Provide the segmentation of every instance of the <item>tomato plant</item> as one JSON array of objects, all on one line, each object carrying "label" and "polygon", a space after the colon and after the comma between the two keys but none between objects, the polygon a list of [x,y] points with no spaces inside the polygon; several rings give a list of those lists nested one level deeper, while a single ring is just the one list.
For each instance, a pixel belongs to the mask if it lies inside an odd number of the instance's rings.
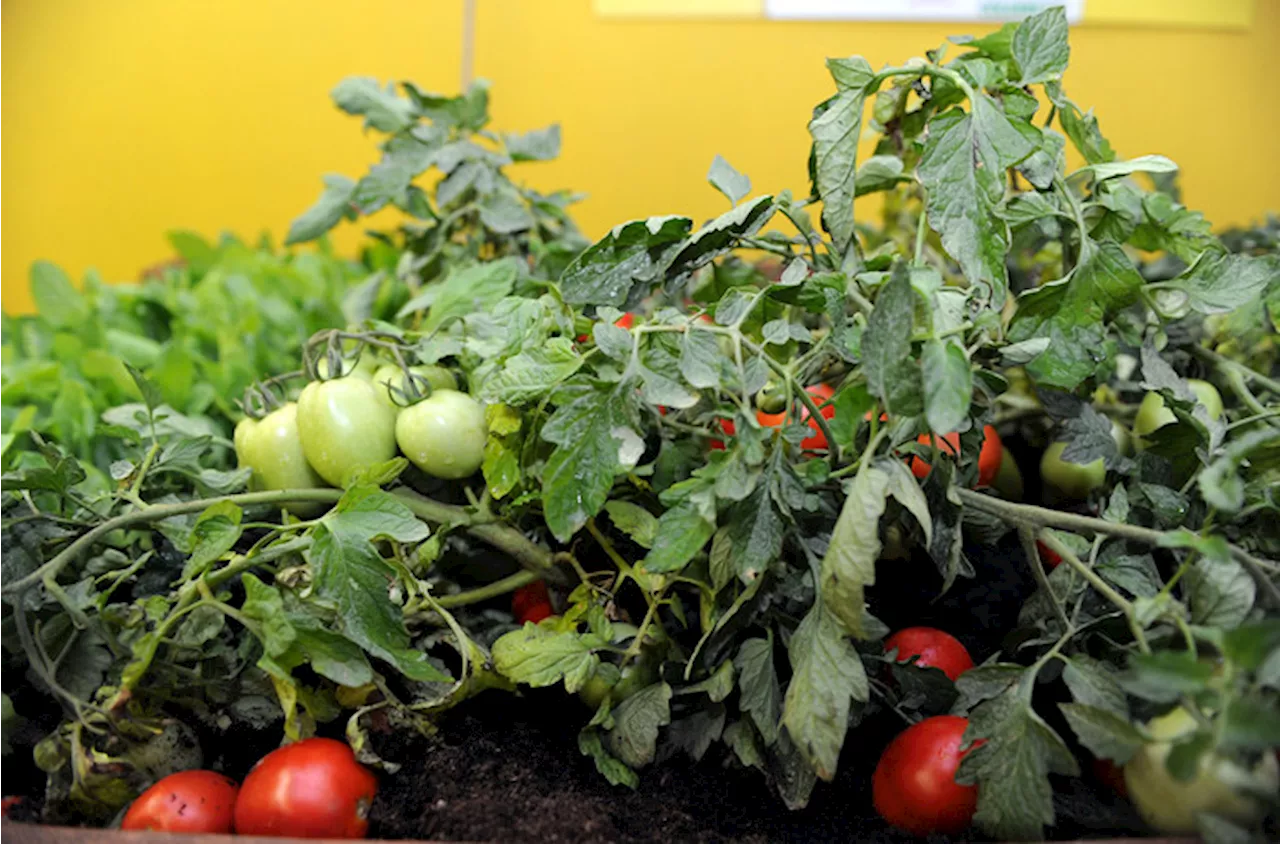
[{"label": "tomato plant", "polygon": [[239,787],[234,781],[216,772],[204,770],[191,770],[172,774],[160,780],[145,791],[132,803],[121,822],[121,830],[146,830],[177,833],[196,833],[227,834],[232,831],[235,809]]},{"label": "tomato plant", "polygon": [[890,824],[919,836],[934,834],[956,834],[970,826],[977,806],[977,786],[956,783],[956,774],[965,751],[961,750],[968,721],[960,716],[945,715],[931,717],[909,727],[896,737],[883,752],[876,767],[872,782],[873,800],[877,812]]},{"label": "tomato plant", "polygon": [[[289,401],[259,420],[248,418],[237,424],[234,434],[235,451],[241,465],[249,468],[253,473],[249,482],[250,488],[269,490],[302,489],[326,486],[325,482],[308,463],[298,435],[297,404]],[[296,514],[314,513],[317,506],[290,502],[286,507]]]},{"label": "tomato plant", "polygon": [[537,581],[518,588],[512,595],[512,614],[518,624],[531,623],[537,623],[554,614],[549,593],[545,583],[541,581]]},{"label": "tomato plant", "polygon": [[468,477],[476,472],[483,460],[488,431],[484,407],[465,393],[441,388],[433,391],[430,396],[401,411],[395,423],[395,439],[401,450],[413,463],[425,472],[436,477],[455,480]]},{"label": "tomato plant", "polygon": [[277,749],[261,759],[246,777],[235,805],[235,829],[239,834],[309,838],[361,839],[367,834],[369,809],[377,790],[377,778],[357,761],[349,746],[342,742],[324,738],[311,738]]},{"label": "tomato plant", "polygon": [[[620,787],[676,754],[757,770],[786,807],[802,807],[849,763],[876,713],[967,718],[973,746],[935,785],[966,801],[983,836],[1040,841],[1056,819],[1054,788],[1082,772],[1076,747],[1136,771],[1250,770],[1276,748],[1280,549],[1275,238],[1217,238],[1201,215],[1181,204],[1168,158],[1118,156],[1093,113],[1067,96],[1068,21],[1055,9],[879,70],[857,55],[829,62],[833,88],[808,121],[812,183],[764,193],[721,157],[707,175],[728,205],[704,224],[679,212],[623,222],[588,244],[569,218],[572,194],[542,194],[509,177],[506,167],[557,155],[558,128],[511,135],[490,128],[483,85],[451,98],[357,78],[340,84],[334,99],[381,139],[377,168],[360,180],[330,177],[319,203],[293,224],[290,242],[314,239],[342,221],[394,205],[407,222],[364,241],[359,288],[333,290],[331,257],[227,256],[221,275],[174,276],[175,293],[79,292],[47,265],[36,268],[42,316],[5,329],[3,477],[5,675],[25,683],[18,700],[64,716],[43,738],[22,741],[44,769],[52,813],[103,824],[179,750],[203,751],[193,740],[154,754],[156,724],[274,731],[289,739],[341,727],[371,760],[386,725],[422,733],[481,690],[536,688],[593,704],[562,707],[578,729],[571,747]],[[910,628],[961,596],[973,606],[948,628],[992,657],[949,680],[899,668],[883,683],[886,622]],[[270,479],[288,456],[253,449],[262,421],[231,431],[235,394],[256,377],[250,416],[296,401],[297,443],[319,478]],[[536,579],[555,584],[557,617],[515,626],[510,594]],[[1196,830],[1222,841],[1257,834],[1256,812],[1198,813]],[[1148,735],[1144,721],[1176,700],[1194,708],[1195,730],[1166,740]],[[304,284],[277,275],[321,275],[323,322],[311,325],[299,301],[265,304],[278,289],[299,300]],[[1043,460],[1044,501],[1024,502],[1014,457]],[[1158,403],[1177,422],[1152,428],[1140,415]],[[1144,448],[1132,456],[1119,434],[1131,419]],[[1168,742],[1164,768],[1142,760]],[[1220,408],[1195,380],[1221,385]]]},{"label": "tomato plant", "polygon": [[889,636],[884,643],[885,653],[896,650],[896,661],[903,662],[915,656],[914,664],[920,667],[931,667],[939,669],[953,682],[974,665],[973,661],[964,645],[952,635],[936,628],[919,626],[902,629]]}]

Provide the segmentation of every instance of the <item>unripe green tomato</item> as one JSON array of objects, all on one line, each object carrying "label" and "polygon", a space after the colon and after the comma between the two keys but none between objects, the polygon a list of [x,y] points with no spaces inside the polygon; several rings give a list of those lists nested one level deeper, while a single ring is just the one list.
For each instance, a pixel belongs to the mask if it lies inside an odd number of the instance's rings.
[{"label": "unripe green tomato", "polygon": [[786,408],[786,390],[784,386],[771,381],[766,384],[764,389],[757,393],[755,400],[756,405],[759,410],[770,414],[782,413]]},{"label": "unripe green tomato", "polygon": [[[246,445],[253,430],[258,426],[258,420],[251,417],[247,417],[236,424],[233,434],[233,444],[238,463],[246,466]],[[261,488],[254,472],[250,477],[247,483],[248,491],[259,491]]]},{"label": "unripe green tomato", "polygon": [[315,381],[305,387],[298,400],[297,420],[298,434],[306,460],[326,482],[339,487],[344,487],[354,474],[370,466],[388,461],[396,456],[396,413],[379,399],[371,380],[356,375],[325,381]]},{"label": "unripe green tomato", "polygon": [[653,683],[657,678],[656,669],[647,661],[636,661],[621,670],[621,674],[616,684],[612,685],[598,674],[593,675],[578,691],[579,699],[592,710],[598,709],[606,697],[610,697],[613,708],[641,689]]},{"label": "unripe green tomato", "polygon": [[1006,449],[1003,452],[997,475],[992,486],[1000,497],[1010,501],[1021,501],[1024,493],[1024,485],[1022,476],[1016,461],[1010,451]]},{"label": "unripe green tomato", "polygon": [[[298,434],[297,405],[290,401],[256,422],[246,419],[237,426],[234,441],[239,462],[252,470],[251,485],[254,489],[269,490],[322,488],[327,485],[306,460]],[[298,502],[285,504],[286,509],[298,516],[312,515],[323,510],[325,505],[319,502]],[[254,424],[242,428],[247,421]]]},{"label": "unripe green tomato", "polygon": [[1055,442],[1050,444],[1042,456],[1040,470],[1042,480],[1064,496],[1077,499],[1085,499],[1094,490],[1103,485],[1106,475],[1104,460],[1100,458],[1084,465],[1067,462],[1061,456],[1066,447],[1065,442]]},{"label": "unripe green tomato", "polygon": [[[406,377],[402,368],[394,363],[380,366],[371,378],[378,389],[379,397],[398,411],[404,408],[406,388]],[[411,366],[409,371],[427,381],[432,391],[440,389],[457,390],[458,384],[452,373],[443,367],[432,365]]]},{"label": "unripe green tomato", "polygon": [[1188,736],[1196,731],[1196,721],[1184,708],[1180,707],[1149,722],[1146,728],[1156,740],[1142,746],[1124,767],[1124,775],[1130,798],[1145,821],[1157,830],[1177,834],[1192,834],[1197,832],[1196,814],[1203,812],[1212,813],[1246,826],[1254,824],[1266,814],[1266,804],[1248,794],[1246,790],[1255,790],[1275,796],[1280,790],[1280,767],[1274,753],[1266,752],[1251,771],[1211,751],[1201,756],[1196,776],[1187,782],[1176,781],[1165,765],[1176,739]]},{"label": "unripe green tomato", "polygon": [[[1139,438],[1138,443],[1143,445],[1143,438],[1163,426],[1177,421],[1175,414],[1165,405],[1163,397],[1158,393],[1153,391],[1147,393],[1140,405],[1134,421],[1133,432]],[[1214,420],[1219,419],[1223,411],[1222,399],[1217,389],[1210,383],[1197,379],[1188,379],[1187,383],[1199,403],[1204,405],[1210,418]]]},{"label": "unripe green tomato", "polygon": [[401,411],[395,423],[395,438],[405,456],[423,471],[435,477],[451,480],[465,478],[475,473],[482,465],[488,430],[484,406],[466,394],[450,389],[437,389],[427,398]]}]

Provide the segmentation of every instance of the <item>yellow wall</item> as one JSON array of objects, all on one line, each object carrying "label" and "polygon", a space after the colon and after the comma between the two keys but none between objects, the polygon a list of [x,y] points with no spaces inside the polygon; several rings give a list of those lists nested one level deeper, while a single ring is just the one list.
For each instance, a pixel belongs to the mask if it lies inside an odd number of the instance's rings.
[{"label": "yellow wall", "polygon": [[[168,253],[162,235],[170,228],[282,235],[290,220],[316,197],[323,171],[359,175],[377,153],[353,120],[332,108],[326,92],[346,74],[416,80],[428,88],[451,92],[458,82],[461,0],[5,0],[2,9],[2,285],[5,310],[27,309],[27,268],[34,259],[50,258],[77,274],[92,265],[110,279],[126,279]],[[495,124],[502,129],[529,129],[557,120],[564,126],[564,155],[557,163],[523,166],[522,172],[539,187],[567,186],[591,194],[577,214],[590,235],[628,218],[677,211],[701,218],[722,210],[724,201],[703,182],[707,166],[717,152],[752,177],[757,190],[805,189],[806,122],[812,105],[832,90],[821,58],[861,52],[875,65],[916,55],[953,33],[982,28],[950,25],[599,18],[588,0],[479,0],[476,71],[493,81]],[[1105,132],[1124,156],[1160,151],[1183,165],[1186,200],[1219,224],[1244,223],[1280,206],[1280,116],[1265,90],[1280,37],[1280,0],[1257,0],[1253,26],[1245,31],[1087,25],[1073,30],[1067,90],[1078,103],[1095,108]],[[337,243],[350,250],[360,231],[347,225]]]}]

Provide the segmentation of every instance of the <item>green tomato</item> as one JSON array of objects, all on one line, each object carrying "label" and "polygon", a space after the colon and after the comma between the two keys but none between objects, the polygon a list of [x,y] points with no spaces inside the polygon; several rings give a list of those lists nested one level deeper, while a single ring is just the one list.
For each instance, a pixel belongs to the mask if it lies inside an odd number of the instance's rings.
[{"label": "green tomato", "polygon": [[1280,767],[1274,753],[1266,752],[1252,770],[1240,766],[1230,759],[1210,751],[1201,756],[1196,774],[1190,781],[1179,781],[1167,770],[1166,761],[1176,741],[1190,738],[1197,730],[1197,722],[1184,708],[1180,707],[1149,722],[1146,728],[1155,740],[1142,746],[1124,767],[1125,780],[1131,800],[1146,822],[1156,829],[1167,833],[1190,834],[1197,832],[1197,814],[1203,812],[1215,814],[1246,826],[1253,825],[1267,813],[1266,804],[1247,793],[1253,791],[1274,796],[1280,791]]},{"label": "green tomato", "polygon": [[324,480],[335,486],[344,487],[355,473],[373,465],[391,460],[396,456],[396,414],[379,397],[372,381],[361,377],[350,376],[327,381],[315,381],[305,387],[298,400],[297,421],[298,435],[306,460]]},{"label": "green tomato", "polygon": [[1005,449],[1002,454],[1001,461],[993,487],[1000,497],[1010,501],[1021,501],[1023,497],[1024,485],[1022,475],[1015,459],[1009,450]]},{"label": "green tomato", "polygon": [[[259,421],[247,419],[237,425],[234,437],[235,450],[241,465],[252,469],[250,487],[259,490],[306,489],[326,487],[325,483],[307,461],[298,435],[298,406],[291,402],[275,410]],[[298,516],[315,514],[325,509],[322,503],[299,502],[285,505],[288,510]]]},{"label": "green tomato", "polygon": [[395,423],[395,439],[407,458],[427,474],[440,478],[454,480],[469,477],[479,469],[483,461],[488,429],[484,406],[466,394],[451,389],[437,389],[427,398],[401,411]]},{"label": "green tomato", "polygon": [[[378,389],[379,397],[398,411],[404,409],[405,373],[398,364],[388,364],[379,367],[371,378]],[[422,365],[410,367],[412,373],[424,379],[429,385],[432,391],[442,389],[457,391],[458,385],[453,373],[443,367],[432,365]],[[393,393],[392,388],[401,392]]]},{"label": "green tomato", "polygon": [[[592,710],[598,709],[607,696],[614,707],[657,679],[656,668],[649,662],[643,660],[633,662],[621,671],[615,682],[611,682],[612,677],[606,677],[598,670],[578,691],[579,699]],[[611,675],[615,672],[607,672]]]},{"label": "green tomato", "polygon": [[1104,460],[1100,458],[1083,465],[1064,461],[1061,456],[1066,447],[1066,442],[1053,442],[1043,453],[1040,465],[1040,471],[1042,480],[1062,495],[1069,498],[1084,499],[1094,490],[1103,485],[1106,475]]},{"label": "green tomato", "polygon": [[787,395],[785,385],[779,384],[771,380],[766,384],[765,388],[756,394],[755,401],[757,408],[761,411],[771,414],[781,413],[786,409]]},{"label": "green tomato", "polygon": [[[1177,421],[1177,417],[1165,404],[1163,397],[1155,391],[1145,394],[1134,421],[1133,432],[1138,438],[1139,444],[1143,444],[1142,438],[1162,427]],[[1187,383],[1199,403],[1204,405],[1210,418],[1214,420],[1219,419],[1223,411],[1223,402],[1217,389],[1210,383],[1197,379],[1188,379]]]}]

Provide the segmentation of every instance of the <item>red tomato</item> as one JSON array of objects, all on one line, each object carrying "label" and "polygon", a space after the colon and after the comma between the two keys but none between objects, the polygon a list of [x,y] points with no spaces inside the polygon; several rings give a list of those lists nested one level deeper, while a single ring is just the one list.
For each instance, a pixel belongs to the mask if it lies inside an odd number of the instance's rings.
[{"label": "red tomato", "polygon": [[966,751],[961,751],[962,737],[968,725],[967,719],[952,714],[928,718],[906,729],[890,743],[880,758],[873,776],[873,803],[880,816],[892,825],[919,836],[936,833],[951,834],[961,832],[969,826],[976,810],[978,788],[955,783],[955,773]]},{"label": "red tomato", "polygon": [[[613,325],[629,330],[634,325],[634,315],[629,312],[623,314],[620,318],[615,321]],[[589,335],[583,333],[576,338],[577,342],[585,342],[590,339]]]},{"label": "red tomato", "polygon": [[1122,797],[1128,798],[1128,790],[1123,768],[1110,760],[1095,757],[1090,765],[1096,779]]},{"label": "red tomato", "polygon": [[312,738],[279,748],[261,759],[245,778],[235,809],[235,827],[238,834],[284,837],[354,839],[364,838],[367,832],[369,810],[377,789],[377,780],[371,772],[358,762],[348,744],[328,738]]},{"label": "red tomato", "polygon": [[143,792],[131,805],[124,817],[121,826],[122,830],[149,830],[166,832],[227,834],[231,832],[239,787],[233,780],[216,772],[205,770],[187,770],[165,777]]},{"label": "red tomato", "polygon": [[512,595],[512,613],[518,620],[532,608],[542,604],[550,605],[550,597],[545,581],[535,581],[515,589]]},{"label": "red tomato", "polygon": [[[991,486],[997,477],[1004,451],[1002,442],[995,428],[987,424],[984,428],[984,438],[979,455],[978,486]],[[953,432],[942,436],[939,440],[938,447],[940,452],[956,457],[960,454],[960,439],[958,433]],[[917,456],[912,456],[911,468],[913,473],[918,479],[924,479],[929,473],[931,468],[928,462]],[[918,443],[927,448],[931,445],[932,434],[925,434],[918,437]]]},{"label": "red tomato", "polygon": [[1047,569],[1051,570],[1057,567],[1062,561],[1061,556],[1041,541],[1037,539],[1036,543],[1042,562]]},{"label": "red tomato", "polygon": [[[806,451],[828,448],[828,442],[817,422],[811,418],[807,407],[801,405],[800,414],[800,421],[807,421],[813,433],[801,441],[801,447]],[[826,384],[818,384],[806,387],[806,392],[813,397],[814,403],[819,406],[821,416],[828,421],[835,416],[835,406],[829,403],[823,406],[834,394],[834,388]],[[757,410],[757,420],[762,427],[780,427],[786,418],[785,412],[772,414]],[[732,421],[722,419],[717,422],[726,435],[731,436],[735,435],[736,427]],[[718,440],[712,440],[710,446],[714,451],[725,448],[724,443]]]},{"label": "red tomato", "polygon": [[962,674],[974,665],[972,658],[962,643],[944,631],[930,627],[918,626],[903,629],[890,636],[885,642],[884,648],[886,653],[897,648],[896,660],[902,662],[913,656],[917,656],[916,665],[922,667],[932,667],[940,669],[953,682]]},{"label": "red tomato", "polygon": [[4,818],[8,818],[11,810],[15,807],[21,805],[25,800],[24,796],[17,795],[15,796],[6,796],[0,799],[0,817]]},{"label": "red tomato", "polygon": [[984,437],[979,456],[979,470],[978,485],[992,487],[998,474],[1003,457],[1004,449],[1002,441],[993,425],[985,425],[983,431]]}]

